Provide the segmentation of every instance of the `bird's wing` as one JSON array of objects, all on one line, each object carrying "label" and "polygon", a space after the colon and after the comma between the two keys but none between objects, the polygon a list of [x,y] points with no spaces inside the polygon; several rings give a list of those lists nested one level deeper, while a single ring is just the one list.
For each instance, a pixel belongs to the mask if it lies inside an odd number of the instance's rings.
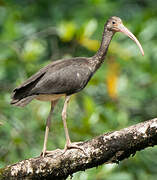
[{"label": "bird's wing", "polygon": [[36,73],[26,80],[23,84],[13,90],[15,91],[28,85],[41,78],[48,70],[49,69],[52,67],[53,67],[60,63],[62,60],[59,60],[55,61],[42,68]]},{"label": "bird's wing", "polygon": [[30,95],[41,94],[72,94],[79,91],[85,87],[89,80],[92,75],[92,73],[87,65],[82,63],[83,64],[79,63],[74,62],[74,63],[68,65],[58,69],[57,70],[49,69],[40,80],[34,87],[30,92]]},{"label": "bird's wing", "polygon": [[[11,97],[12,99],[12,104],[26,97],[41,94],[49,94],[56,93],[58,94],[63,92],[69,92],[75,88],[75,92],[79,88],[77,83],[76,83],[78,79],[76,81],[75,75],[76,70],[80,70],[80,78],[82,77],[82,84],[85,84],[84,80],[83,79],[84,78],[83,74],[85,74],[85,69],[86,68],[81,65],[87,66],[87,60],[84,58],[74,58],[72,59],[55,61],[51,63],[45,67],[41,69],[27,80],[20,86],[15,89],[14,90]],[[69,85],[73,83],[75,87]],[[90,70],[86,71],[90,74],[88,71]],[[81,85],[80,89],[81,87],[84,85]]]},{"label": "bird's wing", "polygon": [[55,61],[42,68],[36,73],[28,79],[20,86],[14,89],[11,95],[11,100],[12,98],[11,104],[15,104],[21,100],[22,99],[24,99],[29,96],[30,95],[28,95],[31,90],[40,80],[45,74],[48,70],[49,69],[50,69],[55,66],[57,66],[57,64],[59,64],[63,61],[65,60],[58,60],[56,61]]}]

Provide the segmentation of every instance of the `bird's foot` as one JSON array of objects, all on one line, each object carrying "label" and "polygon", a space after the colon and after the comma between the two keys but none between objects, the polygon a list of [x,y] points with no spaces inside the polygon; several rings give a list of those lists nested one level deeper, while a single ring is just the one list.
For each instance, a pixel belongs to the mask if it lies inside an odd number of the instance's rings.
[{"label": "bird's foot", "polygon": [[83,148],[77,145],[79,142],[75,143],[74,141],[74,143],[68,142],[70,143],[66,143],[62,154],[63,154],[69,149],[78,149],[82,151],[83,151],[83,152],[86,156],[87,154]]},{"label": "bird's foot", "polygon": [[75,143],[68,142],[70,143],[66,143],[64,149],[63,150],[59,149],[53,150],[54,151],[49,151],[45,150],[41,152],[40,156],[44,158],[44,157],[53,155],[61,153],[60,155],[61,155],[65,154],[67,150],[72,149],[78,149],[82,151],[83,151],[83,152],[87,157],[87,154],[83,148],[78,145],[78,144],[82,142],[75,142],[77,143],[73,142]]},{"label": "bird's foot", "polygon": [[50,156],[51,155],[55,155],[59,153],[62,153],[62,150],[60,149],[55,149],[57,150],[47,151],[48,150],[41,152],[40,156],[43,157]]}]

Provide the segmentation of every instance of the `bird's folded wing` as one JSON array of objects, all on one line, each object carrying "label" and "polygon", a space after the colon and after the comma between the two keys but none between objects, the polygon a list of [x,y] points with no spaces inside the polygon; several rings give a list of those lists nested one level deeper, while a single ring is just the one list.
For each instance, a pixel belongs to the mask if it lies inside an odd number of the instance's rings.
[{"label": "bird's folded wing", "polygon": [[44,75],[32,89],[31,88],[30,95],[41,94],[72,94],[77,92],[84,88],[85,86],[88,82],[92,75],[92,74],[89,68],[87,67],[82,68],[82,66],[72,65],[70,65],[58,70],[53,72],[51,72],[51,68],[48,72],[47,71]]}]

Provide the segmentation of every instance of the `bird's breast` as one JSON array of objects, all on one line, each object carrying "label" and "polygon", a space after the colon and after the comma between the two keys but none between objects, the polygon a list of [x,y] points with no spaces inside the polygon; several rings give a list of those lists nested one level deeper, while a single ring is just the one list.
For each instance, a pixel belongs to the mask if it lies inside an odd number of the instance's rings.
[{"label": "bird's breast", "polygon": [[49,94],[41,94],[37,96],[36,99],[42,101],[54,101],[58,99],[63,96],[65,96],[65,94],[51,94],[53,95]]}]

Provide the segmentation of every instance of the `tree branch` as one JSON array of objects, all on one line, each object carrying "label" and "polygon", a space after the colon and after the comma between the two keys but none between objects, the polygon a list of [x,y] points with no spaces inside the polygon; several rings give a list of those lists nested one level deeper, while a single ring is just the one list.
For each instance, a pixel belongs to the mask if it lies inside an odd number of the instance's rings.
[{"label": "tree branch", "polygon": [[17,164],[10,165],[4,168],[0,169],[0,179],[45,179],[66,179],[70,175],[78,171],[82,171],[89,168],[95,167],[102,164],[107,163],[117,163],[122,160],[129,157],[132,153],[134,155],[136,152],[150,146],[153,146],[157,144],[157,118],[151,120],[131,126],[122,130],[104,134],[91,140],[83,142],[77,144],[85,150],[86,154],[83,153],[83,151],[76,149],[72,149],[68,150],[65,154],[62,154],[63,151],[59,149],[55,150],[52,154],[44,158],[40,157],[33,158],[16,163]]}]

